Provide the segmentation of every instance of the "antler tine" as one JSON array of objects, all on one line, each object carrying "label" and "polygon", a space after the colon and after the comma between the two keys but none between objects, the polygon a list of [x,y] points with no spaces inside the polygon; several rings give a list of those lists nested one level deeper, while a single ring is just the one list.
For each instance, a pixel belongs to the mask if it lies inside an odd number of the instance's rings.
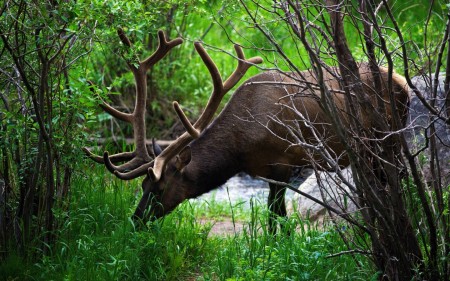
[{"label": "antler tine", "polygon": [[236,53],[238,57],[238,65],[236,69],[225,82],[223,87],[225,91],[227,91],[234,87],[245,74],[249,68],[253,65],[262,63],[263,62],[262,58],[258,56],[250,58],[249,60],[245,59],[245,56],[241,46],[235,43],[234,47]]},{"label": "antler tine", "polygon": [[102,164],[104,163],[103,161],[103,157],[97,155],[91,152],[88,148],[84,147],[82,149],[86,156],[88,157],[95,162],[100,163],[98,164]]},{"label": "antler tine", "polygon": [[161,178],[162,172],[167,162],[181,152],[182,149],[192,141],[193,137],[187,132],[185,132],[172,143],[165,149],[154,159],[154,164],[152,168],[151,165],[148,169],[148,174],[155,183]]},{"label": "antler tine", "polygon": [[[133,74],[136,85],[136,95],[134,111],[131,114],[118,111],[106,103],[101,104],[102,109],[114,117],[132,124],[134,133],[135,150],[131,152],[120,153],[109,156],[108,152],[104,153],[103,157],[93,154],[87,148],[83,149],[87,156],[96,162],[104,164],[108,170],[117,176],[122,179],[131,179],[145,174],[152,162],[152,158],[147,148],[146,141],[146,132],[145,117],[147,90],[147,73],[148,69],[159,61],[173,48],[183,42],[182,38],[177,38],[171,41],[167,41],[163,31],[158,31],[159,42],[159,46],[152,55],[137,65],[128,61],[126,61]],[[122,28],[118,28],[117,32],[121,41],[126,47],[130,48],[132,44]],[[123,162],[128,161],[120,165],[114,165],[113,163]]]},{"label": "antler tine", "polygon": [[[111,173],[120,172],[125,172],[132,171],[140,167],[141,166],[146,164],[150,162],[151,161],[146,161],[146,160],[139,157],[134,157],[128,162],[125,163],[117,166],[113,164],[113,162],[109,156],[109,152],[105,151],[103,157],[103,161],[106,167]],[[136,156],[136,153],[134,153],[135,155]],[[112,155],[115,156],[117,155]]]},{"label": "antler tine", "polygon": [[159,44],[156,51],[149,57],[146,59],[141,63],[144,67],[146,69],[150,68],[151,66],[155,64],[160,60],[173,48],[183,43],[183,41],[181,38],[177,38],[170,41],[167,41],[165,34],[162,30],[159,30],[158,33]]},{"label": "antler tine", "polygon": [[[117,118],[123,121],[130,123],[132,122],[132,115],[130,114],[121,112],[112,107],[108,104],[102,100],[103,104],[98,104],[101,108],[112,116]],[[127,161],[133,158],[136,155],[132,152],[123,152],[125,153],[120,153],[112,156],[110,159],[113,163],[119,163],[117,162]],[[87,156],[94,161],[101,164],[104,164],[103,157],[95,154],[91,152],[88,148],[84,147],[83,150],[86,155]],[[94,86],[94,82],[87,80],[90,87],[90,91],[95,94]],[[122,37],[121,40],[125,40]],[[128,40],[128,38],[124,37]]]},{"label": "antler tine", "polygon": [[105,102],[102,103],[104,104],[99,104],[99,105],[104,111],[108,113],[112,116],[125,122],[132,123],[132,118],[133,118],[132,114],[121,112],[112,107],[108,104]]},{"label": "antler tine", "polygon": [[219,70],[211,58],[203,47],[200,42],[195,42],[194,45],[196,50],[199,54],[209,71],[213,82],[213,90],[209,100],[199,119],[192,125],[187,118],[177,102],[173,103],[174,108],[187,132],[183,134],[163,151],[159,156],[155,158],[153,168],[151,166],[148,171],[149,176],[155,181],[157,181],[161,178],[162,172],[167,162],[179,153],[193,139],[197,138],[204,129],[208,126],[217,110],[224,95],[233,87],[234,87],[252,65],[262,63],[262,59],[259,57],[253,57],[247,60],[244,55],[242,48],[238,45],[235,45],[235,50],[239,60],[237,68],[223,84]]},{"label": "antler tine", "polygon": [[212,59],[206,51],[200,42],[196,42],[195,41],[194,46],[197,52],[200,56],[205,65],[210,73],[213,83],[213,92],[222,92],[223,88],[223,85],[221,76],[219,71],[216,65]]},{"label": "antler tine", "polygon": [[[135,152],[125,152],[121,153],[115,154],[109,157],[109,160],[113,163],[117,163],[130,160],[131,159],[135,156]],[[87,156],[94,161],[100,164],[104,164],[104,156],[100,156],[93,153],[88,149],[88,148],[84,147],[82,148],[86,156]]]},{"label": "antler tine", "polygon": [[[217,67],[200,42],[195,42],[194,46],[197,52],[200,56],[205,65],[210,73],[213,83],[213,91],[211,96],[208,102],[207,109],[211,102],[211,100],[219,100],[219,105],[222,98],[221,94],[224,92],[223,85],[223,81],[221,77],[220,73]],[[200,135],[202,128],[199,130],[194,127],[190,122],[186,116],[177,102],[175,101],[173,104],[174,109],[183,125],[188,133],[195,139]],[[197,120],[196,124],[199,122]],[[209,121],[205,124],[209,123]]]},{"label": "antler tine", "polygon": [[153,165],[153,161],[150,162],[145,164],[133,170],[128,172],[124,172],[114,171],[114,175],[123,180],[129,180],[134,179],[138,177],[142,176],[148,173],[148,170],[151,165]]},{"label": "antler tine", "polygon": [[[132,115],[127,113],[121,112],[112,107],[111,106],[101,99],[103,103],[98,105],[102,108],[102,109],[114,117],[115,117],[123,121],[131,123]],[[89,84],[89,88],[92,93],[95,94],[95,87],[94,83],[88,79],[87,83]],[[129,43],[129,41],[125,34],[121,34],[126,38],[121,38],[121,40],[128,40]]]},{"label": "antler tine", "polygon": [[[177,102],[172,103],[179,118],[186,130],[193,138],[197,138],[202,130],[208,125],[217,109],[223,97],[231,88],[235,86],[238,82],[245,74],[248,69],[253,65],[262,63],[262,58],[258,57],[253,57],[247,60],[245,58],[242,48],[236,44],[234,46],[238,59],[238,65],[236,69],[223,84],[222,79],[217,67],[199,41],[194,43],[195,48],[201,57],[208,69],[212,78],[214,90],[203,113],[194,126],[190,123]],[[211,107],[211,113],[206,111]],[[205,115],[204,120],[202,117]]]},{"label": "antler tine", "polygon": [[[243,77],[251,65],[262,63],[262,59],[259,57],[254,57],[246,60],[242,49],[239,45],[235,44],[235,50],[239,59],[237,68],[223,84],[220,75],[215,73],[217,68],[212,60],[201,45],[198,45],[202,48],[196,48],[200,55],[201,55],[204,62],[210,71],[214,85],[214,89],[206,106],[206,107],[197,121],[194,126],[197,130],[202,131],[208,126],[218,108],[223,97],[229,90],[237,84],[239,80]],[[216,83],[220,83],[220,87],[216,87]]]},{"label": "antler tine", "polygon": [[182,110],[178,102],[174,101],[173,104],[173,106],[180,120],[188,133],[195,139],[199,137],[200,133],[200,131],[194,128]]}]

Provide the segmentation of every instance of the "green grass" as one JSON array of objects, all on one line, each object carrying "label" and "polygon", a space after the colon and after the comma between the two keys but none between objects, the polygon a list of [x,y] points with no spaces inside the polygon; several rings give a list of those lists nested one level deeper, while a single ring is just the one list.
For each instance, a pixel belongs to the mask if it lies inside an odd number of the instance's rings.
[{"label": "green grass", "polygon": [[[375,272],[369,261],[360,255],[355,257],[363,264],[362,268],[357,267],[351,256],[345,255],[334,258],[326,258],[330,254],[346,250],[337,232],[329,228],[324,230],[293,215],[288,222],[291,229],[297,229],[291,236],[283,235],[272,236],[267,233],[266,220],[267,214],[265,202],[252,202],[251,208],[245,208],[237,202],[220,203],[213,200],[207,203],[199,201],[187,202],[178,207],[171,215],[151,225],[144,231],[135,231],[129,216],[132,212],[136,203],[135,191],[140,189],[138,181],[122,182],[115,180],[101,167],[90,167],[84,173],[76,176],[73,183],[71,201],[67,211],[58,211],[58,218],[62,223],[57,242],[50,255],[45,257],[38,263],[31,263],[12,255],[0,266],[0,280],[7,280],[367,280],[374,276]],[[210,230],[215,219],[224,220],[234,220],[244,225],[244,231],[225,235],[211,235]],[[211,223],[200,223],[200,218],[207,218]]]}]

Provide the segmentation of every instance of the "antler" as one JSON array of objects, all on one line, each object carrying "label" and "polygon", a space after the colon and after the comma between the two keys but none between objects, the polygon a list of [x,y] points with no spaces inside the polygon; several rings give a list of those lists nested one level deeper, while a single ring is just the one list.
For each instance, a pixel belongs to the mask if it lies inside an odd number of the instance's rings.
[{"label": "antler", "polygon": [[[136,64],[127,60],[127,64],[133,74],[136,84],[136,97],[134,109],[132,113],[125,113],[117,110],[106,103],[100,104],[101,108],[114,117],[132,124],[134,132],[135,151],[129,152],[124,152],[109,156],[108,152],[104,152],[103,157],[93,154],[86,148],[83,149],[87,156],[96,162],[104,164],[110,172],[122,179],[132,179],[145,174],[152,163],[152,158],[146,146],[146,135],[145,116],[147,88],[147,71],[155,64],[159,61],[173,48],[183,42],[182,38],[177,38],[167,42],[164,32],[160,30],[158,31],[159,45],[155,52],[145,60],[141,61]],[[121,28],[118,31],[119,38],[126,47],[131,48],[132,44]],[[118,166],[114,165],[113,163],[125,162],[123,161],[129,161]]]},{"label": "antler", "polygon": [[234,45],[238,60],[238,65],[236,69],[224,83],[221,77],[220,73],[215,64],[200,43],[196,41],[195,47],[209,71],[213,82],[213,90],[206,107],[197,121],[192,125],[187,118],[177,102],[172,103],[176,112],[187,131],[183,134],[154,159],[154,165],[148,169],[149,176],[156,182],[160,179],[163,170],[167,162],[179,153],[189,142],[198,137],[211,121],[220,104],[221,100],[228,91],[237,84],[238,81],[244,76],[246,72],[252,65],[262,63],[261,57],[253,57],[247,60],[244,55],[242,48],[238,45]]}]

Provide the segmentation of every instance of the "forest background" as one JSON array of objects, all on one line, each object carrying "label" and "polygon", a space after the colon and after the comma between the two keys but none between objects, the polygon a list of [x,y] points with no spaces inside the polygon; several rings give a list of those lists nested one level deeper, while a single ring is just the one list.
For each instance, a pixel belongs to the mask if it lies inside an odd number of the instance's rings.
[{"label": "forest background", "polygon": [[[254,3],[268,4],[272,1],[137,1],[18,1],[3,0],[0,6],[0,232],[0,278],[4,280],[122,280],[126,279],[163,280],[287,280],[377,279],[381,275],[366,255],[333,255],[348,250],[335,229],[313,225],[303,218],[294,215],[291,222],[299,231],[291,236],[275,239],[267,234],[263,202],[254,202],[251,209],[243,209],[238,201],[225,204],[187,202],[166,219],[155,224],[150,232],[136,232],[129,218],[139,198],[140,180],[125,182],[117,180],[104,169],[87,160],[82,151],[83,147],[99,147],[99,140],[113,139],[101,143],[98,151],[130,149],[123,140],[133,134],[130,127],[113,119],[98,107],[103,99],[125,111],[132,109],[134,101],[134,80],[124,58],[149,56],[157,46],[156,31],[162,28],[171,39],[180,36],[185,42],[149,71],[147,121],[148,138],[171,139],[177,135],[179,126],[171,102],[179,100],[193,121],[207,101],[211,88],[209,73],[193,47],[193,41],[202,41],[225,78],[235,69],[236,60],[233,56],[233,43],[241,44],[247,57],[262,56],[265,63],[260,67],[251,69],[241,81],[263,70],[275,68],[287,71],[290,66],[267,38],[256,28],[242,2],[257,10]],[[440,44],[446,27],[448,3],[422,1],[394,1],[392,10],[407,41],[414,43],[409,56],[414,62],[416,75],[433,67],[438,52],[433,52]],[[284,53],[301,69],[309,69],[308,53],[296,41],[283,21],[268,17],[263,23],[276,37]],[[201,223],[199,218],[225,217],[232,221],[244,220],[248,231],[227,236],[208,236],[212,223]],[[360,36],[349,24],[345,26],[348,43],[356,60],[365,58]],[[123,47],[117,35],[120,26],[134,44],[131,53]],[[402,73],[401,57],[394,57],[397,72]]]}]

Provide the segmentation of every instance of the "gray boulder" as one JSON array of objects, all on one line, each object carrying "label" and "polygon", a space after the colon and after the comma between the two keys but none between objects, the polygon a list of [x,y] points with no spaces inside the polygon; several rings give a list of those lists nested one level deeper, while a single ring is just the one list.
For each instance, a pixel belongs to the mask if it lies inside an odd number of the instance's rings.
[{"label": "gray boulder", "polygon": [[[408,126],[407,137],[410,149],[414,153],[423,149],[422,156],[430,160],[430,151],[427,147],[426,136],[431,136],[432,132],[430,127],[430,123],[435,123],[435,128],[437,155],[439,162],[441,178],[444,185],[450,185],[450,125],[445,124],[443,120],[437,118],[431,115],[428,110],[419,99],[416,95],[412,94],[408,118]],[[445,97],[444,84],[445,76],[442,72],[439,77],[439,84],[437,90],[437,97],[433,98],[431,93],[433,78],[425,78],[421,76],[414,77],[412,80],[414,84],[422,94],[427,101],[431,102],[434,98],[435,106],[445,117]],[[423,172],[427,181],[432,181],[432,176],[428,162],[424,160]]]},{"label": "gray boulder", "polygon": [[[440,168],[441,178],[444,185],[450,185],[450,126],[445,124],[443,121],[429,115],[429,112],[416,95],[412,92],[410,107],[407,124],[407,140],[410,148],[413,153],[422,149],[427,145],[425,136],[430,136],[431,132],[429,126],[430,122],[434,122],[436,130],[437,148]],[[334,208],[348,212],[356,211],[356,207],[348,197],[350,193],[349,189],[337,179],[336,174],[332,173],[319,172],[319,178],[323,188],[321,190],[314,172],[299,186],[300,190],[320,200],[322,200]],[[298,210],[304,217],[308,217],[312,220],[322,219],[327,213],[326,208],[301,195],[297,195],[294,202],[298,202]],[[412,80],[414,84],[421,92],[428,102],[432,100],[430,82],[434,79],[425,79],[422,77],[414,77]],[[435,107],[445,112],[444,73],[439,76],[439,83]],[[422,168],[426,180],[431,181],[431,175],[430,168],[426,160]],[[350,169],[346,169],[344,172],[345,177],[353,183]],[[423,156],[429,159],[430,155],[429,149],[423,149]]]},{"label": "gray boulder", "polygon": [[[351,194],[350,190],[335,173],[325,172],[318,172],[319,180],[314,172],[311,171],[311,175],[299,186],[299,190],[325,203],[331,207],[341,212],[352,212],[356,211],[356,207],[350,198]],[[325,207],[299,194],[295,194],[294,198],[294,202],[298,202],[298,211],[303,217],[308,218],[312,221],[316,221],[321,219],[328,214],[328,213]],[[342,171],[343,178],[348,181],[353,185],[351,170],[348,168]]]}]

